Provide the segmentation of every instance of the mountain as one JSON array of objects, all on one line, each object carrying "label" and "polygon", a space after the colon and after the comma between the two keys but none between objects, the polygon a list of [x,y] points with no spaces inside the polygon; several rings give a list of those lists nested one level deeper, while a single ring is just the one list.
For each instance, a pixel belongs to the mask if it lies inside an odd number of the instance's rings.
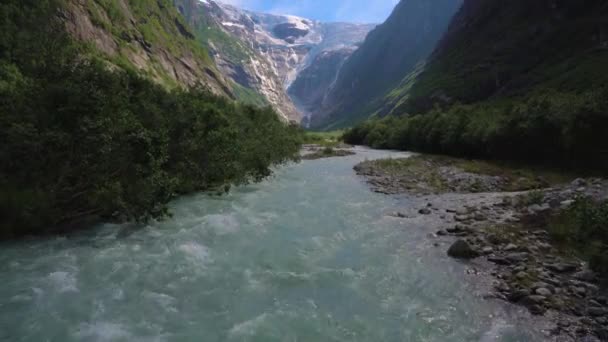
[{"label": "mountain", "polygon": [[506,3],[477,0],[466,0],[426,69],[416,81],[411,91],[411,99],[400,110],[414,113],[428,111],[434,104],[471,103],[498,97],[512,97],[525,95],[541,87],[557,89],[567,91],[600,88],[608,85],[606,74],[601,72],[605,67],[608,55],[608,3],[598,0],[572,1],[542,0],[534,1],[516,0]]},{"label": "mountain", "polygon": [[461,0],[402,0],[396,7],[387,21],[370,32],[362,45],[344,64],[335,83],[318,109],[312,115],[312,124],[316,127],[342,127],[381,112],[386,102],[385,97],[393,91],[406,86],[412,72],[420,69],[426,58],[430,55],[445,32],[452,18],[461,5]]},{"label": "mountain", "polygon": [[[375,25],[343,23],[326,23],[289,15],[279,15],[253,12],[211,0],[200,1],[192,0],[174,0],[175,4],[193,28],[199,40],[210,52],[221,71],[236,84],[235,93],[246,93],[253,103],[270,103],[281,115],[290,120],[299,122],[308,112],[306,104],[310,94],[299,91],[291,92],[287,91],[298,79],[303,71],[317,62],[324,62],[316,56],[337,50],[342,51],[338,54],[346,58],[345,51],[349,55]],[[332,80],[337,75],[340,62],[332,68],[322,68],[326,74],[322,76]]]},{"label": "mountain", "polygon": [[134,70],[149,77],[159,83],[172,87],[179,85],[190,86],[201,83],[211,88],[215,93],[233,97],[232,88],[215,66],[207,51],[194,39],[194,34],[182,17],[174,7],[171,0],[143,1],[109,0],[104,1],[92,0],[87,1],[65,0],[60,15],[71,35],[81,41],[89,44],[89,53],[117,67]]},{"label": "mountain", "polygon": [[349,142],[389,148],[413,150],[478,158],[493,158],[556,165],[563,167],[608,170],[608,141],[604,138],[608,123],[608,3],[600,0],[573,1],[543,0],[534,1],[520,0],[504,1],[466,0],[441,41],[418,75],[411,77],[399,103],[384,102],[394,115],[384,119],[365,122],[349,132]]}]

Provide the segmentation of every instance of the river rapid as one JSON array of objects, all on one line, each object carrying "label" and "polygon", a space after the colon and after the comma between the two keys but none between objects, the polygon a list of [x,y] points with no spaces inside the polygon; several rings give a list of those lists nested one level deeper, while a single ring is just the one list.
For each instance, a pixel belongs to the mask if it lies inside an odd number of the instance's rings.
[{"label": "river rapid", "polygon": [[444,248],[434,248],[427,225],[401,221],[387,214],[411,204],[409,198],[374,194],[352,169],[355,164],[366,159],[407,156],[403,153],[358,149],[355,156],[308,161],[279,168],[274,176],[260,183],[236,188],[226,196],[194,195],[181,198],[171,204],[173,218],[143,227],[128,225],[103,225],[69,237],[43,238],[1,244],[0,249],[0,341],[313,341],[451,341],[544,341],[522,310],[499,301],[483,299],[473,277],[467,275],[467,265],[447,257]]}]

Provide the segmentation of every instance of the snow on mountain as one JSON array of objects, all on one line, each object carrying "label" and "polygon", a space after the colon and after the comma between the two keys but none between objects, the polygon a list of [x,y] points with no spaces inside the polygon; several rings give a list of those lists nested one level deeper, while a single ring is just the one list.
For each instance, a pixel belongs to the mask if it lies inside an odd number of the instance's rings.
[{"label": "snow on mountain", "polygon": [[[284,116],[292,120],[299,121],[307,115],[308,109],[300,106],[296,109],[295,103],[302,103],[298,96],[308,96],[301,91],[288,93],[288,89],[300,76],[303,70],[310,70],[311,64],[323,59],[316,58],[319,54],[329,51],[339,51],[340,58],[347,58],[364,39],[367,34],[376,25],[344,23],[326,23],[295,16],[253,12],[212,0],[200,0],[209,25],[213,25],[236,40],[247,57],[234,60],[234,45],[215,41],[211,42],[213,53],[219,66],[240,85],[253,89],[260,94]],[[343,63],[331,62],[332,67],[312,68],[331,75],[322,75],[324,79],[334,79]],[[308,71],[306,78],[312,77]]]}]

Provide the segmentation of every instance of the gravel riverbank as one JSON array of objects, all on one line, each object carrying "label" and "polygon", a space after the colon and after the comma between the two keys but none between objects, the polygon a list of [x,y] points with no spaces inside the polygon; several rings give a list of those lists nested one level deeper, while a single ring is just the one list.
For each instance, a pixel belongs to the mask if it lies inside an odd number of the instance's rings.
[{"label": "gravel riverbank", "polygon": [[545,227],[545,218],[566,209],[580,196],[601,200],[608,197],[608,181],[600,179],[557,179],[550,175],[536,176],[534,172],[527,173],[522,171],[488,172],[489,165],[461,162],[457,159],[420,156],[410,159],[363,162],[355,167],[356,173],[365,177],[374,192],[395,195],[402,195],[420,203],[417,209],[386,214],[401,220],[425,220],[432,231],[429,237],[436,248],[444,248],[450,256],[471,264],[471,273],[483,277],[491,284],[487,297],[503,300],[526,307],[533,315],[541,316],[552,323],[546,332],[549,341],[608,341],[608,297],[600,285],[600,280],[581,259],[565,253],[555,245]]}]

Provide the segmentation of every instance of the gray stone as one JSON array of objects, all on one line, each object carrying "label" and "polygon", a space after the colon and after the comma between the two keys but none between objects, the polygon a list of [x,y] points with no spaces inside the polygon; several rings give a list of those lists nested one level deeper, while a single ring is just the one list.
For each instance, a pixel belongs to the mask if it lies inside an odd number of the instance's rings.
[{"label": "gray stone", "polygon": [[539,288],[535,290],[535,293],[542,296],[549,297],[552,293],[549,289],[545,288]]},{"label": "gray stone", "polygon": [[429,209],[425,208],[419,210],[419,214],[425,215],[429,215],[433,212]]},{"label": "gray stone", "polygon": [[587,309],[588,314],[595,317],[603,316],[607,313],[605,308],[599,307],[591,307]]},{"label": "gray stone", "polygon": [[444,236],[448,235],[448,232],[444,231],[445,230],[440,230],[435,234],[439,236]]},{"label": "gray stone", "polygon": [[528,253],[523,252],[521,253],[511,253],[506,256],[506,259],[512,262],[522,262],[528,259]]},{"label": "gray stone", "polygon": [[482,249],[482,253],[486,255],[491,254],[493,252],[493,248],[488,246]]},{"label": "gray stone", "polygon": [[466,241],[462,240],[458,240],[450,247],[448,251],[448,255],[454,258],[465,259],[469,259],[476,258],[478,254]]},{"label": "gray stone", "polygon": [[546,264],[545,267],[551,271],[558,273],[570,273],[576,271],[577,267],[577,266],[573,264],[560,263],[556,263],[554,264]]},{"label": "gray stone", "polygon": [[593,271],[589,270],[584,270],[574,274],[573,277],[578,280],[585,281],[593,281],[595,278],[595,274]]},{"label": "gray stone", "polygon": [[505,258],[497,256],[493,256],[495,257],[488,257],[488,261],[492,262],[498,265],[502,265],[504,266],[512,264],[513,263]]},{"label": "gray stone", "polygon": [[514,244],[511,243],[507,245],[504,249],[505,251],[509,252],[514,251],[518,249],[518,246]]}]

